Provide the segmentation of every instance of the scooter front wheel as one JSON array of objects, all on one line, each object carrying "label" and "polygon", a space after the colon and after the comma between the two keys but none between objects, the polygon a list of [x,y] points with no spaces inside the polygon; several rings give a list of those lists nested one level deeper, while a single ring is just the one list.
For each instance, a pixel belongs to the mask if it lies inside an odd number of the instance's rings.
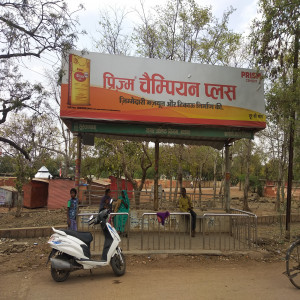
[{"label": "scooter front wheel", "polygon": [[121,251],[120,254],[118,253],[113,256],[110,263],[113,270],[115,274],[115,275],[120,276],[124,275],[124,274],[126,270],[126,263],[124,254]]}]

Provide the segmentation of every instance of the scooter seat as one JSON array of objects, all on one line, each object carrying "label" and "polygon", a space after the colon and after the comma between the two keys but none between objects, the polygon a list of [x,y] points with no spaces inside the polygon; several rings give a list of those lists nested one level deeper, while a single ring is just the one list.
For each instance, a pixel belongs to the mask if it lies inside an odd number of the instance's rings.
[{"label": "scooter seat", "polygon": [[67,234],[77,238],[79,239],[89,246],[90,243],[93,239],[93,237],[91,233],[89,232],[81,232],[70,230],[64,229],[66,230],[61,230],[63,231]]}]

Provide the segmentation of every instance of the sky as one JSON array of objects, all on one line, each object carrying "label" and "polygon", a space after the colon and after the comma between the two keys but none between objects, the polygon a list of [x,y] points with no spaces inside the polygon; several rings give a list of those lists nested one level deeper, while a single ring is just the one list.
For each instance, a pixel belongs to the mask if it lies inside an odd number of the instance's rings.
[{"label": "sky", "polygon": [[[100,11],[104,9],[109,11],[112,8],[125,9],[132,12],[127,17],[129,21],[137,20],[134,9],[140,9],[140,0],[100,0],[96,1],[92,0],[67,0],[69,7],[76,9],[81,2],[85,7],[85,11],[80,13],[80,22],[82,27],[87,31],[89,36],[96,36],[97,34],[96,29],[98,26]],[[241,33],[245,33],[249,32],[251,21],[257,14],[257,4],[258,0],[208,0],[195,0],[199,5],[203,7],[212,6],[213,15],[220,19],[221,19],[224,11],[231,6],[237,10],[231,15],[229,25],[230,29]],[[166,0],[143,0],[147,11],[156,5],[162,5],[168,1]],[[87,37],[79,41],[79,46],[85,46],[91,42]]]},{"label": "sky", "polygon": [[[92,41],[92,37],[96,38],[99,34],[97,31],[100,13],[103,10],[109,11],[112,9],[124,9],[131,12],[127,16],[127,23],[129,27],[139,19],[133,10],[140,8],[140,0],[66,0],[71,10],[76,10],[81,2],[86,9],[78,14],[81,29],[87,30],[88,35],[80,37],[77,46],[78,51],[85,48],[91,51],[96,51]],[[214,16],[221,19],[224,11],[231,6],[237,10],[230,16],[229,28],[235,32],[243,33],[245,34],[249,31],[251,22],[257,15],[257,4],[258,0],[205,0],[195,0],[199,5],[205,7],[212,6],[212,11]],[[56,65],[60,63],[54,55],[42,56],[42,59],[32,58],[29,64],[21,65],[20,70],[32,81],[40,81],[43,77],[45,80],[45,69],[51,69],[51,65]],[[165,4],[168,0],[143,0],[147,12],[152,7],[159,4],[161,5]]]}]

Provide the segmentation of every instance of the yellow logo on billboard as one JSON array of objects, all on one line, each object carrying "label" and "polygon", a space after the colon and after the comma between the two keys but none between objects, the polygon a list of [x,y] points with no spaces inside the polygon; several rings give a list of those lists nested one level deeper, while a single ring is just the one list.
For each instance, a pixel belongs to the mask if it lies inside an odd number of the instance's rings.
[{"label": "yellow logo on billboard", "polygon": [[90,105],[90,60],[70,53],[69,62],[69,90],[68,105]]}]

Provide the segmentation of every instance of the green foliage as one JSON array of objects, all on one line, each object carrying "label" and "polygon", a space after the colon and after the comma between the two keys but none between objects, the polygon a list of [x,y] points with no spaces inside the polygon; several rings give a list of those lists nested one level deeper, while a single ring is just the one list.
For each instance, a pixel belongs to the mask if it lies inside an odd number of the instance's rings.
[{"label": "green foliage", "polygon": [[142,15],[142,24],[135,27],[135,30],[132,38],[136,46],[138,55],[146,57],[181,61],[227,65],[232,64],[232,60],[236,55],[241,45],[241,35],[234,33],[228,29],[228,23],[230,15],[235,11],[231,8],[225,12],[221,21],[213,17],[211,7],[200,7],[195,0],[170,0],[165,4],[156,6],[154,9],[155,13],[147,16],[144,9]]},{"label": "green foliage", "polygon": [[279,77],[288,73],[288,71],[293,65],[295,40],[297,32],[299,29],[299,22],[300,8],[298,0],[259,0],[259,11],[262,16],[261,20],[257,19],[253,22],[251,38],[252,38],[252,47],[254,55],[257,59],[258,66],[264,66],[268,72],[268,76],[275,77]]},{"label": "green foliage", "polygon": [[[263,184],[259,177],[254,175],[250,175],[249,178],[249,190],[254,193],[258,193],[259,196],[263,196]],[[233,178],[233,182],[236,184],[240,181],[243,183],[245,183],[245,174],[243,174],[238,177],[239,178]]]},{"label": "green foliage", "polygon": [[199,44],[197,54],[199,61],[205,63],[216,65],[231,65],[235,58],[241,46],[241,34],[235,33],[228,29],[228,24],[231,14],[235,11],[231,6],[230,9],[224,12],[221,22],[215,19],[211,25],[207,27],[208,34],[202,38]]},{"label": "green foliage", "polygon": [[[231,182],[234,186],[240,181],[245,182],[247,151],[247,145],[246,140],[242,139],[243,140],[236,141],[232,147],[232,157],[231,178]],[[252,141],[252,154],[251,152],[249,171],[250,172],[249,181],[250,189],[258,190],[257,189],[260,183],[258,180],[264,178],[264,169],[263,165],[264,161],[264,157],[261,149],[257,147],[253,147],[254,143]]]},{"label": "green foliage", "polygon": [[59,171],[61,164],[61,159],[58,158],[54,159],[51,157],[47,157],[49,158],[44,159],[42,163],[49,171],[51,175],[56,177],[59,176]]},{"label": "green foliage", "polygon": [[5,174],[12,174],[14,172],[13,161],[14,160],[11,156],[5,155],[1,155],[0,158],[0,173]]},{"label": "green foliage", "polygon": [[[275,178],[273,167],[278,165],[278,177],[274,179],[282,180],[281,176],[284,172],[287,149],[289,149],[289,158],[288,167],[290,176],[288,177],[289,183],[295,175],[295,171],[299,174],[299,168],[294,168],[295,161],[299,161],[299,153],[293,142],[297,145],[299,138],[299,121],[296,116],[300,112],[299,73],[299,47],[300,31],[299,20],[300,10],[299,1],[295,0],[259,0],[259,6],[261,15],[261,19],[256,19],[253,24],[251,36],[251,42],[253,53],[256,59],[257,67],[265,69],[266,77],[271,80],[267,97],[267,110],[268,116],[267,121],[275,130],[274,138],[270,138],[271,144],[275,140],[277,144],[273,149],[273,154],[270,162],[280,159],[280,161],[272,166],[270,163],[266,167],[267,177]],[[295,153],[294,160],[291,159],[295,149]]]},{"label": "green foliage", "polygon": [[33,169],[31,165],[26,159],[25,161],[24,157],[19,154],[18,154],[14,161],[15,176],[17,177],[16,182],[16,188],[20,194],[22,191],[24,183],[25,184],[33,178],[37,170],[34,167]]}]

